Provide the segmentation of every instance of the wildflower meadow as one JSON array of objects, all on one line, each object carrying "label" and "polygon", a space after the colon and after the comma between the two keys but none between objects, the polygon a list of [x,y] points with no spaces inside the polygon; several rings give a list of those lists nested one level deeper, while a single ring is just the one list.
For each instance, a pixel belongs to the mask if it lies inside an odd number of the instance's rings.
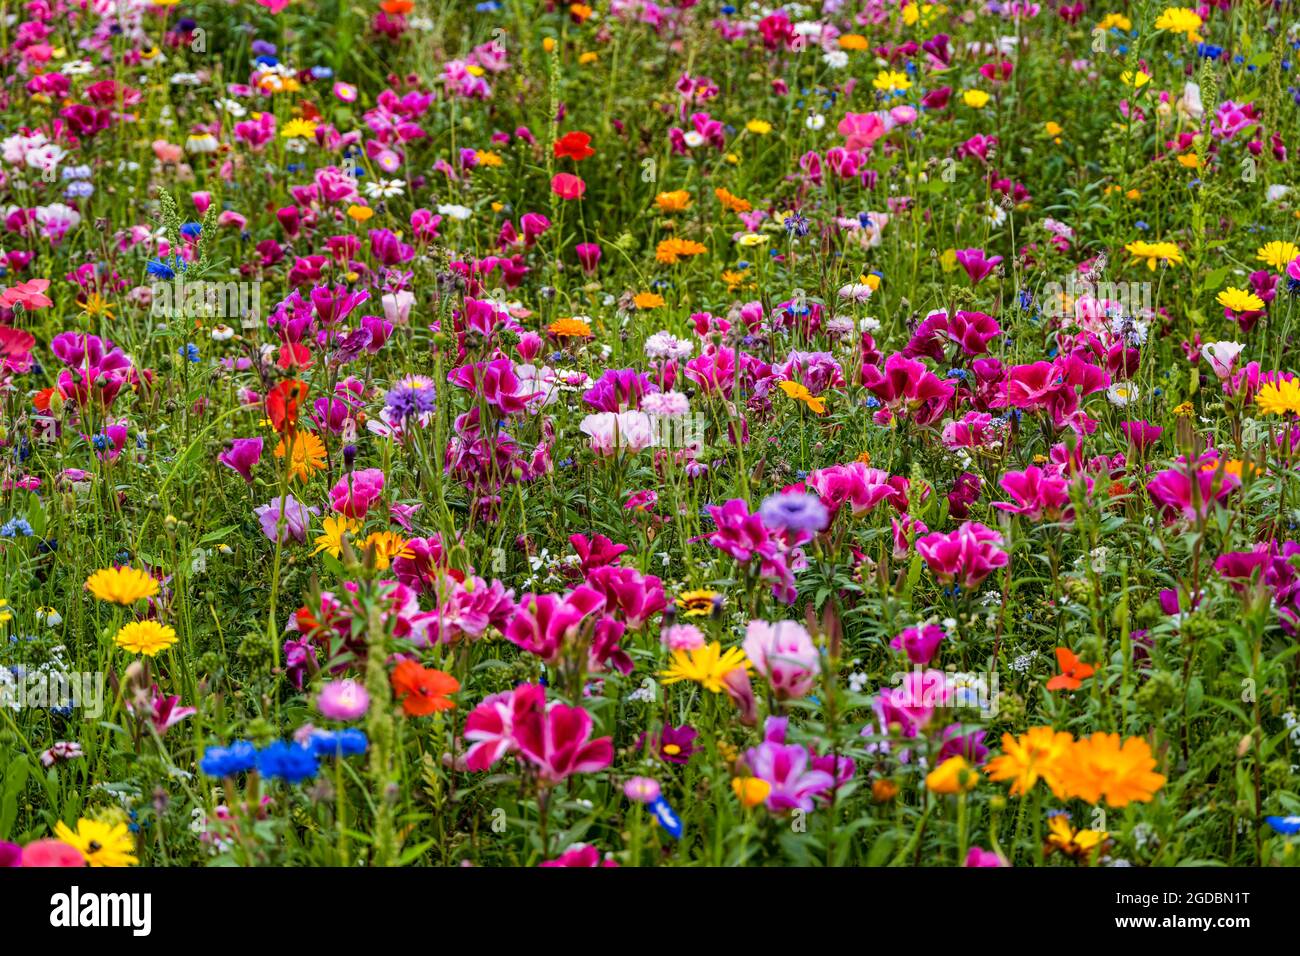
[{"label": "wildflower meadow", "polygon": [[1121,0],[823,0],[777,5],[706,0],[240,0],[26,0],[0,9],[0,867],[1282,867],[1300,864],[1300,176],[1300,11],[1288,1],[1213,0],[1191,8]]}]

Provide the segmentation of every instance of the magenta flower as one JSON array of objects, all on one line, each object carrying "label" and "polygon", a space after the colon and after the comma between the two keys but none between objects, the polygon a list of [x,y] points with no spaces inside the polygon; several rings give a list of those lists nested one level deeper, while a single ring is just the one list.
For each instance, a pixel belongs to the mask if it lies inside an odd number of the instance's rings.
[{"label": "magenta flower", "polygon": [[364,469],[344,475],[330,490],[331,505],[334,510],[347,517],[359,519],[364,517],[372,504],[378,499],[384,488],[384,473],[378,469]]},{"label": "magenta flower", "polygon": [[894,637],[890,644],[891,648],[904,651],[912,664],[927,665],[933,660],[945,635],[944,631],[935,625],[927,625],[920,627],[907,628]]},{"label": "magenta flower", "polygon": [[1023,515],[1034,521],[1046,519],[1055,521],[1064,518],[1072,521],[1072,511],[1069,492],[1069,482],[1063,477],[1049,474],[1036,466],[1030,466],[1022,472],[1009,471],[1000,478],[999,484],[1015,501],[1014,503],[1001,501],[993,503],[994,508]]},{"label": "magenta flower", "polygon": [[[198,712],[196,708],[179,706],[181,698],[175,695],[164,696],[155,684],[151,689],[151,697],[149,709],[146,715],[159,735],[164,735],[169,728]],[[127,709],[134,714],[135,710],[130,701],[126,700]]]},{"label": "magenta flower", "polygon": [[768,783],[771,789],[765,801],[767,808],[774,812],[797,809],[807,812],[814,810],[814,798],[834,787],[836,780],[829,772],[810,768],[811,756],[805,746],[785,744],[787,718],[769,717],[766,722],[764,743],[745,752],[745,762],[754,776]]},{"label": "magenta flower", "polygon": [[661,793],[661,788],[658,782],[652,778],[641,776],[634,776],[627,781],[624,786],[624,794],[630,801],[646,804],[651,803],[658,799]]},{"label": "magenta flower", "polygon": [[218,457],[219,462],[240,474],[246,482],[252,484],[252,469],[260,460],[263,449],[263,439],[259,437],[234,439],[226,450],[220,453]]},{"label": "magenta flower", "polygon": [[602,248],[596,243],[581,243],[575,246],[575,251],[581,267],[588,274],[594,274],[602,257]]},{"label": "magenta flower", "polygon": [[546,711],[531,709],[518,716],[513,729],[520,754],[538,769],[540,780],[547,785],[554,785],[577,773],[593,773],[605,769],[613,760],[612,737],[590,739],[593,723],[590,714],[583,708],[554,702]]},{"label": "magenta flower", "polygon": [[966,868],[998,868],[1010,866],[998,854],[992,851],[986,851],[979,847],[971,847],[963,864]]},{"label": "magenta flower", "polygon": [[883,371],[869,365],[862,369],[862,383],[891,411],[901,417],[910,417],[915,424],[927,425],[941,418],[956,392],[953,381],[939,379],[921,361],[909,358],[900,352],[886,358]]},{"label": "magenta flower", "polygon": [[465,754],[466,767],[473,772],[485,771],[507,754],[517,752],[518,745],[514,737],[515,722],[529,712],[542,713],[545,708],[545,689],[541,685],[523,684],[510,691],[492,695],[484,699],[466,718],[464,737],[471,744]]},{"label": "magenta flower", "polygon": [[956,257],[957,261],[967,273],[972,284],[976,284],[988,276],[1004,259],[1000,256],[987,257],[982,249],[971,248],[956,251]]},{"label": "magenta flower", "polygon": [[968,521],[949,534],[932,533],[915,542],[918,552],[941,583],[969,589],[977,587],[994,570],[1007,565],[1008,555],[998,547],[1003,541],[999,533],[977,522]]},{"label": "magenta flower", "polygon": [[1128,421],[1120,423],[1120,429],[1129,441],[1138,452],[1144,452],[1160,438],[1164,431],[1162,427],[1156,426],[1144,420]]},{"label": "magenta flower", "polygon": [[[1145,486],[1151,498],[1159,507],[1167,522],[1181,518],[1191,521],[1206,518],[1214,502],[1222,503],[1241,482],[1237,476],[1227,472],[1217,473],[1217,460],[1211,459],[1196,466],[1185,466],[1161,471]],[[1197,467],[1193,476],[1188,474],[1187,467]]]}]

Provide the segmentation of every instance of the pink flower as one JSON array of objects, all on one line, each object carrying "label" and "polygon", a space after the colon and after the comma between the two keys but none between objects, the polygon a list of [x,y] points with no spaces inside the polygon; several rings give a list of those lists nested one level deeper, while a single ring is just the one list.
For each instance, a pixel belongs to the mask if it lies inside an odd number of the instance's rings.
[{"label": "pink flower", "polygon": [[664,647],[670,651],[699,649],[705,646],[706,642],[704,635],[699,628],[689,624],[679,624],[666,628],[661,635],[661,641]]},{"label": "pink flower", "polygon": [[617,861],[610,859],[603,859],[595,847],[587,845],[570,848],[556,859],[539,863],[538,867],[575,868],[600,868],[619,867]]},{"label": "pink flower", "polygon": [[1120,429],[1137,451],[1142,452],[1158,441],[1164,430],[1162,427],[1156,426],[1144,420],[1120,422]]},{"label": "pink flower", "polygon": [[579,199],[584,195],[586,188],[585,182],[578,176],[567,173],[558,173],[551,179],[551,187],[554,194],[565,200]]},{"label": "pink flower", "polygon": [[956,392],[952,380],[941,380],[920,361],[898,353],[888,356],[883,371],[867,365],[862,371],[862,383],[884,404],[897,415],[910,417],[915,424],[927,425],[941,418]]},{"label": "pink flower", "polygon": [[[1214,502],[1223,502],[1232,491],[1240,485],[1240,478],[1228,472],[1218,473],[1216,459],[1210,459],[1196,466],[1185,465],[1180,468],[1172,468],[1158,473],[1146,487],[1151,499],[1158,505],[1167,521],[1182,518],[1192,521],[1202,519],[1208,515]],[[1188,467],[1196,467],[1194,475],[1188,475]]]},{"label": "pink flower", "polygon": [[880,113],[853,113],[849,112],[838,124],[837,131],[846,138],[846,148],[854,151],[870,147],[880,138],[889,132],[892,121],[887,123]]},{"label": "pink flower", "polygon": [[889,646],[897,650],[903,650],[913,664],[926,665],[933,660],[945,635],[943,630],[933,624],[924,626],[908,628],[896,635]]},{"label": "pink flower", "polygon": [[343,476],[330,490],[331,504],[335,511],[347,517],[359,519],[364,517],[372,504],[378,499],[384,488],[384,475],[381,469],[363,469]]},{"label": "pink flower", "polygon": [[1030,466],[1022,472],[1009,471],[1000,478],[999,484],[1016,502],[994,502],[993,506],[1001,510],[1024,515],[1031,520],[1038,521],[1045,517],[1054,521],[1063,518],[1072,519],[1072,509],[1070,505],[1069,484],[1064,477],[1051,475],[1036,466]]},{"label": "pink flower", "polygon": [[34,841],[24,846],[22,854],[22,867],[64,868],[83,867],[87,865],[84,857],[78,849],[60,840],[49,838]]},{"label": "pink flower", "polygon": [[53,306],[53,301],[45,293],[51,283],[49,279],[33,279],[5,289],[0,295],[0,307],[11,309],[16,305],[20,304],[28,311]]},{"label": "pink flower", "polygon": [[263,449],[263,440],[260,436],[254,438],[242,438],[232,440],[229,447],[218,455],[218,461],[240,474],[246,482],[252,484],[252,468],[259,462]]},{"label": "pink flower", "polygon": [[776,812],[795,809],[810,813],[814,808],[814,798],[832,789],[837,780],[827,771],[810,769],[811,755],[804,746],[785,744],[787,718],[769,717],[766,722],[764,742],[746,752],[745,762],[753,775],[769,784],[770,788],[765,804],[769,810]]},{"label": "pink flower", "polygon": [[949,534],[933,533],[915,542],[918,552],[938,579],[945,585],[955,584],[966,589],[976,588],[994,570],[1007,565],[1008,555],[997,546],[1003,541],[999,533],[977,522],[968,521]]},{"label": "pink flower", "polygon": [[521,755],[536,767],[541,781],[547,785],[554,785],[577,773],[593,773],[605,769],[613,760],[612,738],[606,737],[591,740],[592,718],[584,708],[554,702],[544,713],[532,708],[519,716],[512,730]]},{"label": "pink flower", "polygon": [[982,249],[971,248],[956,251],[956,257],[957,261],[967,273],[973,286],[988,276],[1003,260],[1001,256],[987,257]]},{"label": "pink flower", "polygon": [[979,847],[971,847],[963,864],[966,868],[999,868],[1009,866],[998,854],[992,851],[986,851]]},{"label": "pink flower", "polygon": [[321,689],[316,702],[317,708],[327,719],[345,721],[358,719],[367,712],[370,702],[370,697],[364,686],[356,680],[346,679],[328,683]]},{"label": "pink flower", "polygon": [[545,710],[545,689],[541,685],[523,684],[511,691],[492,695],[484,699],[466,718],[464,737],[471,745],[465,753],[465,760],[468,770],[476,772],[485,771],[507,754],[515,752],[518,748],[513,732],[516,721],[525,714],[533,712],[539,713]]},{"label": "pink flower", "polygon": [[802,698],[811,690],[820,671],[820,664],[818,652],[808,631],[795,621],[785,620],[773,624],[760,620],[754,620],[749,623],[743,647],[755,670],[768,679],[777,698],[782,700]]},{"label": "pink flower", "polygon": [[604,457],[612,456],[623,450],[634,454],[655,443],[655,430],[653,421],[649,415],[640,411],[615,412],[604,412],[586,416],[580,424],[580,430],[590,437],[592,450]]}]

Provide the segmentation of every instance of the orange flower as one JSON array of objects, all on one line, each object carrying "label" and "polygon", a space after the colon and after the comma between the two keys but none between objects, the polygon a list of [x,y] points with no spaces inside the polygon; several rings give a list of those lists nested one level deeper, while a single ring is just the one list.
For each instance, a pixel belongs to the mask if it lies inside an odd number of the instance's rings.
[{"label": "orange flower", "polygon": [[1150,802],[1166,781],[1166,776],[1153,772],[1157,762],[1146,740],[1140,737],[1132,737],[1122,741],[1118,733],[1095,732],[1090,737],[1078,739],[1062,763],[1061,774],[1067,794],[1094,805],[1104,797],[1107,804],[1114,808],[1122,808],[1132,802]]},{"label": "orange flower", "polygon": [[655,201],[660,210],[667,213],[675,213],[684,212],[691,204],[690,194],[685,190],[676,190],[658,193]]},{"label": "orange flower", "polygon": [[557,338],[591,338],[593,333],[589,324],[582,320],[574,318],[560,318],[551,323],[548,327],[548,333]]},{"label": "orange flower", "polygon": [[677,264],[681,258],[698,255],[708,251],[706,246],[698,242],[676,238],[669,238],[659,242],[656,249],[656,260],[661,263],[670,264]]},{"label": "orange flower", "polygon": [[384,0],[380,4],[381,9],[386,13],[393,15],[404,15],[409,13],[414,9],[414,4],[413,0]]},{"label": "orange flower", "polygon": [[817,414],[825,414],[826,408],[824,400],[814,395],[802,384],[788,380],[784,380],[777,383],[779,389],[789,397],[804,404],[812,411]]},{"label": "orange flower", "polygon": [[664,298],[659,294],[648,292],[642,292],[634,296],[633,302],[637,309],[646,310],[660,307],[665,304]]},{"label": "orange flower", "polygon": [[742,213],[751,211],[752,207],[749,202],[733,195],[726,189],[720,187],[715,189],[715,195],[724,207],[738,213]]},{"label": "orange flower", "polygon": [[1054,650],[1062,673],[1050,679],[1047,685],[1047,690],[1078,690],[1082,685],[1082,681],[1095,674],[1095,668],[1091,665],[1081,662],[1075,654],[1067,648],[1059,647]]},{"label": "orange flower", "polygon": [[460,690],[459,682],[452,676],[440,670],[425,668],[415,661],[407,659],[400,662],[392,672],[391,681],[393,689],[407,716],[425,716],[436,712],[454,708],[456,704],[447,696]]}]

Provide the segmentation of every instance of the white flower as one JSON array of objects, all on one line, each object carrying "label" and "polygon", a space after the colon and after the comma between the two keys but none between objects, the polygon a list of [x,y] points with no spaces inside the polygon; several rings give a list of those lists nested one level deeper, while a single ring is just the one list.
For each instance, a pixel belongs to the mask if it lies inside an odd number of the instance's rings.
[{"label": "white flower", "polygon": [[1129,383],[1125,382],[1112,384],[1107,390],[1107,398],[1114,405],[1121,407],[1127,406],[1138,400],[1139,395],[1138,390]]},{"label": "white flower", "polygon": [[235,333],[234,329],[224,324],[219,324],[212,329],[211,338],[215,341],[223,342],[232,338]]},{"label": "white flower", "polygon": [[243,118],[247,113],[247,108],[236,100],[229,98],[224,98],[213,101],[213,105],[233,118]]},{"label": "white flower", "polygon": [[704,136],[697,131],[693,130],[684,134],[683,139],[686,145],[691,148],[697,148],[705,142]]},{"label": "white flower", "polygon": [[59,72],[66,76],[77,76],[89,74],[94,71],[94,65],[83,59],[71,61],[61,66]]},{"label": "white flower", "polygon": [[690,340],[679,339],[666,331],[660,331],[650,336],[645,343],[645,352],[648,357],[654,359],[685,359],[692,354],[694,347]]},{"label": "white flower", "polygon": [[1266,192],[1266,198],[1269,203],[1277,202],[1286,197],[1292,190],[1290,186],[1283,184],[1275,184],[1267,187]]},{"label": "white flower", "polygon": [[364,191],[368,198],[377,199],[391,198],[402,194],[405,187],[404,181],[399,179],[391,179],[387,180],[375,180],[367,182],[364,187]]},{"label": "white flower", "polygon": [[455,204],[440,204],[437,208],[437,212],[441,215],[455,220],[462,221],[467,220],[472,214],[472,210],[466,206]]},{"label": "white flower", "polygon": [[824,115],[819,113],[813,113],[806,118],[805,123],[806,128],[812,131],[818,131],[824,128],[826,123],[826,119]]},{"label": "white flower", "polygon": [[1244,344],[1231,341],[1218,341],[1204,344],[1201,349],[1201,356],[1209,362],[1216,376],[1222,381],[1227,379],[1232,375],[1239,357],[1244,348]]},{"label": "white flower", "polygon": [[822,58],[826,65],[834,69],[842,69],[848,65],[849,59],[847,52],[840,50],[833,50],[824,53]]}]

